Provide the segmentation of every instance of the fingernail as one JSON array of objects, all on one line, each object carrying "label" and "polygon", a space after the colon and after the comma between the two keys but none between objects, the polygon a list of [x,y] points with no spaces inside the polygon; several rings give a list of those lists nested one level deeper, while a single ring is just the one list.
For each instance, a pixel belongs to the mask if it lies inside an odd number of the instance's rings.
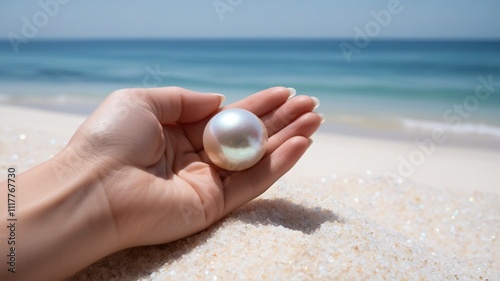
[{"label": "fingernail", "polygon": [[311,96],[311,98],[313,101],[315,105],[314,109],[318,108],[320,104],[320,103],[319,99],[313,96]]},{"label": "fingernail", "polygon": [[221,100],[220,103],[221,106],[222,104],[226,99],[226,96],[225,95],[216,93],[217,94],[212,94],[218,96],[219,96]]},{"label": "fingernail", "polygon": [[325,115],[322,113],[316,113],[320,116],[321,120],[320,123],[324,123],[326,120]]},{"label": "fingernail", "polygon": [[309,142],[309,148],[313,143],[313,139],[312,138],[308,138]]},{"label": "fingernail", "polygon": [[287,89],[289,92],[289,96],[288,100],[289,99],[295,96],[296,94],[296,90],[293,88],[287,88]]}]

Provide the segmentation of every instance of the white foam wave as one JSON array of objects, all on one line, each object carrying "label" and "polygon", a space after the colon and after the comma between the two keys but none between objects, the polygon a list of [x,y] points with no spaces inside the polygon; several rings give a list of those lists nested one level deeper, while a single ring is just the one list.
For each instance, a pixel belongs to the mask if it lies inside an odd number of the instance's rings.
[{"label": "white foam wave", "polygon": [[479,124],[467,122],[462,123],[458,124],[453,124],[441,122],[425,120],[421,120],[406,118],[401,118],[401,123],[404,128],[409,130],[432,131],[437,129],[449,134],[463,135],[467,135],[486,136],[498,138],[500,139],[500,127],[479,123]]}]

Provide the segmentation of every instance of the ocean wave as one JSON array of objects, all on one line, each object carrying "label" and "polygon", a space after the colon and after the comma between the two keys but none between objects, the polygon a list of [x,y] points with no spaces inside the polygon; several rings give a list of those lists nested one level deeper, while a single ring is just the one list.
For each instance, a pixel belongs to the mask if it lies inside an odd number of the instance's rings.
[{"label": "ocean wave", "polygon": [[430,136],[436,130],[442,132],[442,134],[460,136],[468,138],[472,138],[479,137],[483,139],[500,139],[500,126],[495,124],[466,122],[459,124],[454,124],[442,122],[435,120],[412,118],[406,117],[402,115],[397,116],[385,117],[377,116],[377,114],[370,114],[366,115],[362,114],[334,114],[327,117],[329,124],[334,126],[348,128],[357,128],[372,132],[376,131],[390,133],[402,133],[411,136]]},{"label": "ocean wave", "polygon": [[407,118],[400,119],[401,124],[405,129],[415,131],[422,131],[431,132],[435,130],[439,130],[447,134],[464,135],[487,136],[496,138],[500,138],[500,127],[482,123],[473,123],[469,122],[454,124],[435,121],[427,120],[422,120]]}]

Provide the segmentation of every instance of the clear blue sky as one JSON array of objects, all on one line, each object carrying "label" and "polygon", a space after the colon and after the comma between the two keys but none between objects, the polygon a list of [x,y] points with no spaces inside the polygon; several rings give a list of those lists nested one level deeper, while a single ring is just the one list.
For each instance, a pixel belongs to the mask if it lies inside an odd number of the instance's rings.
[{"label": "clear blue sky", "polygon": [[[70,2],[60,6],[57,12],[44,18],[47,14],[37,0],[1,0],[0,5],[0,39],[6,39],[10,32],[21,35],[25,24],[24,17],[33,25],[37,19],[39,27],[34,38],[86,38],[91,37],[106,38],[129,37],[165,38],[174,37],[343,37],[354,37],[356,27],[363,29],[373,18],[371,11],[387,10],[388,3],[398,0],[317,0],[313,1],[297,0],[141,0],[64,0]],[[500,39],[500,0],[400,0],[400,14],[394,14],[386,27],[382,27],[377,35],[378,38],[489,38]],[[233,3],[240,4],[223,13],[216,11],[214,4],[214,3]],[[56,3],[63,0],[41,0],[41,2]]]}]

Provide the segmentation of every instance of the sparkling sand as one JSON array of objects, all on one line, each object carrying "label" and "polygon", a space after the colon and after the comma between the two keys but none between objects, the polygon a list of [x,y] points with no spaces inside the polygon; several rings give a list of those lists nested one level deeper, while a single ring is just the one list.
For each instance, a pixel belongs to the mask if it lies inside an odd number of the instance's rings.
[{"label": "sparkling sand", "polygon": [[[299,165],[316,166],[325,174],[321,177],[294,169],[262,196],[239,209],[218,223],[203,232],[169,244],[131,249],[119,252],[95,263],[72,277],[71,280],[335,280],[500,280],[500,248],[498,244],[500,225],[500,197],[498,192],[491,192],[492,188],[475,187],[454,189],[421,183],[417,180],[388,177],[374,170],[354,171],[348,175],[339,173],[334,164],[324,160],[315,163],[306,157]],[[19,171],[23,171],[45,160],[62,149],[83,118],[9,107],[0,107],[0,177],[5,178],[8,165],[17,165]],[[320,134],[314,137],[314,146],[330,146],[327,136]],[[456,177],[466,177],[474,171],[457,171]],[[492,174],[491,182],[499,183],[497,174]],[[362,163],[375,160],[368,159]]]}]

